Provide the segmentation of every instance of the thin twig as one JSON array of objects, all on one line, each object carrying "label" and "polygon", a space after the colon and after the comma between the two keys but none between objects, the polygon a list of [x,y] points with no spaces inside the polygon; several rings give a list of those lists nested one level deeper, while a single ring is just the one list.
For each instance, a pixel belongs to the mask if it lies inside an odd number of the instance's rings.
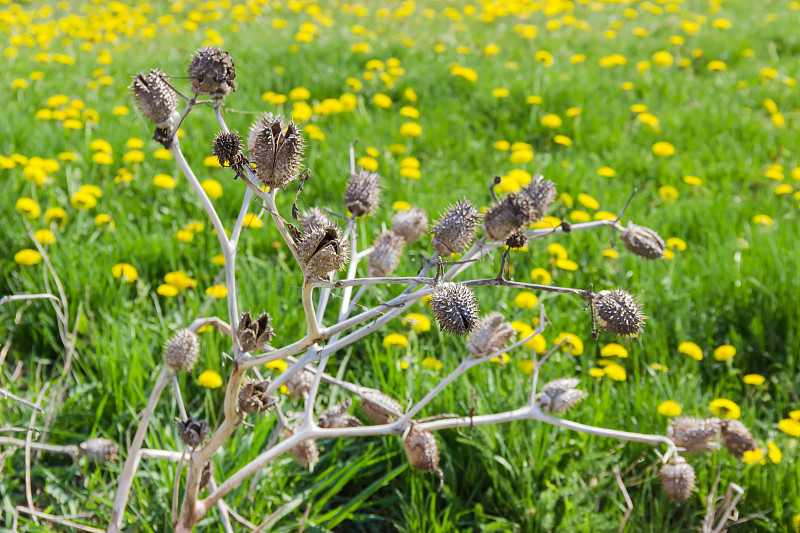
[{"label": "thin twig", "polygon": [[86,531],[90,533],[105,533],[104,530],[76,523],[57,516],[41,512],[29,507],[15,506],[17,511],[23,512],[31,515],[37,525],[38,525],[37,517],[65,526],[74,528],[82,531]]},{"label": "thin twig", "polygon": [[622,533],[626,524],[629,519],[634,507],[631,499],[620,474],[619,465],[615,463],[613,470],[618,486],[624,497],[627,509],[624,514],[623,519],[618,530],[618,533]]}]

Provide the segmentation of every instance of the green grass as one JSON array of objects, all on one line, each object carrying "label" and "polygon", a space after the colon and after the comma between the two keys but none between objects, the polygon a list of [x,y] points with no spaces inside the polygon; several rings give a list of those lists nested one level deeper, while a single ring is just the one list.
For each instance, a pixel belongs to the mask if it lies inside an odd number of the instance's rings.
[{"label": "green grass", "polygon": [[[44,301],[0,307],[0,336],[11,346],[0,370],[2,388],[33,401],[47,383],[67,382],[68,394],[57,410],[50,443],[74,445],[92,436],[106,436],[125,447],[157,375],[163,341],[202,312],[226,315],[225,302],[208,300],[203,289],[223,280],[210,258],[220,252],[212,227],[173,162],[155,159],[150,126],[136,114],[126,88],[131,75],[155,67],[180,76],[208,28],[217,30],[236,63],[238,90],[227,99],[227,124],[243,133],[261,111],[291,113],[292,103],[275,106],[261,100],[262,93],[308,87],[312,103],[354,92],[359,103],[352,112],[311,118],[327,139],[310,141],[306,159],[312,174],[298,205],[344,210],[341,199],[348,176],[348,146],[355,138],[358,158],[375,146],[384,182],[382,209],[358,225],[365,243],[393,216],[392,201],[403,200],[424,207],[432,218],[462,194],[478,205],[488,205],[491,179],[517,168],[544,175],[569,195],[590,194],[608,211],[617,212],[634,188],[639,188],[626,217],[688,243],[673,259],[647,263],[621,249],[617,260],[601,256],[609,246],[607,232],[576,233],[530,244],[530,252],[511,255],[515,280],[529,281],[531,268],[545,267],[559,286],[622,287],[638,295],[650,319],[643,336],[627,342],[626,381],[597,380],[589,375],[610,335],[591,341],[588,316],[576,299],[540,295],[554,324],[545,334],[549,345],[561,330],[574,332],[586,343],[583,355],[558,355],[546,366],[542,380],[575,374],[590,397],[566,415],[584,424],[663,434],[669,422],[655,410],[664,399],[679,402],[685,414],[704,417],[713,398],[729,398],[741,406],[743,420],[763,448],[773,440],[784,453],[781,463],[748,466],[724,452],[688,458],[697,472],[697,491],[684,505],[669,503],[658,482],[655,454],[646,445],[614,442],[529,422],[438,434],[446,485],[408,467],[399,438],[321,442],[322,459],[313,472],[304,472],[286,455],[265,468],[250,500],[249,481],[225,500],[255,523],[288,502],[273,531],[294,531],[309,504],[308,531],[617,531],[626,505],[611,472],[619,464],[634,504],[627,531],[697,530],[718,470],[721,490],[733,481],[746,489],[739,516],[756,518],[730,531],[789,531],[800,510],[798,440],[778,431],[777,422],[800,407],[800,342],[796,239],[800,226],[792,170],[799,166],[797,89],[785,80],[797,72],[799,12],[791,2],[726,2],[716,14],[703,2],[672,3],[679,11],[653,14],[646,3],[630,4],[639,17],[627,18],[624,5],[596,3],[549,16],[558,20],[569,14],[591,25],[587,31],[566,25],[550,33],[543,11],[482,21],[475,14],[449,20],[445,8],[464,9],[462,2],[425,2],[409,17],[391,20],[370,1],[365,18],[322,2],[330,28],[307,10],[296,13],[284,4],[236,23],[218,3],[221,20],[200,22],[197,32],[182,28],[191,11],[207,12],[208,5],[188,3],[151,38],[124,35],[81,52],[82,37],[58,34],[44,49],[73,56],[74,66],[34,60],[43,48],[15,43],[35,28],[4,15],[0,20],[4,66],[0,78],[6,100],[0,155],[54,158],[64,150],[76,153],[77,162],[63,162],[42,188],[24,179],[22,165],[1,171],[6,192],[0,200],[5,227],[0,236],[0,294],[43,292],[42,266],[17,266],[13,254],[32,245],[14,205],[19,197],[35,198],[43,209],[62,206],[70,220],[47,250],[68,294],[72,324],[83,307],[73,370],[62,378],[63,354],[52,309]],[[464,356],[464,341],[432,331],[415,335],[399,322],[335,355],[328,371],[389,392],[400,400],[419,399]],[[298,310],[301,276],[273,226],[267,225],[244,232],[237,261],[240,308],[269,311],[276,323],[276,345],[295,341],[305,322]],[[92,466],[44,453],[31,470],[36,507],[57,515],[90,512],[97,528],[106,525],[121,465]],[[513,409],[525,402],[527,378],[516,364],[531,355],[515,351],[509,365],[478,367],[437,397],[421,415],[470,411],[474,390],[477,414]],[[143,463],[131,494],[126,522],[136,532],[169,529],[173,468],[156,461]],[[218,128],[209,109],[200,109],[187,119],[182,147],[200,179],[217,178],[226,192],[215,204],[226,227],[232,228],[244,190],[228,171],[201,166]],[[224,392],[198,387],[195,375],[208,368],[226,374],[229,343],[215,332],[203,334],[202,355],[194,374],[180,377],[189,412],[217,424]],[[276,421],[268,417],[238,431],[214,462],[219,475],[231,475],[263,450]],[[0,527],[11,527],[15,505],[25,505],[23,451],[8,449],[0,473]],[[64,94],[98,111],[100,122],[75,131],[33,117],[54,94]],[[163,397],[144,445],[176,449],[180,442],[172,423],[178,412],[173,398]],[[484,287],[477,291],[482,312],[498,309],[510,319],[529,322],[538,312],[515,308],[511,290]],[[409,140],[399,136],[406,87],[417,92],[423,136]],[[392,87],[363,77],[367,60],[398,58],[405,70]],[[199,283],[170,300],[155,293],[165,273],[183,269]],[[96,184],[104,192],[95,208],[82,212],[70,206],[70,198],[82,184]],[[561,242],[581,268],[572,273],[551,266],[546,243]],[[536,158],[516,166],[494,141],[530,142]],[[0,427],[27,427],[31,411],[4,399]],[[103,7],[77,4],[54,8],[44,21],[95,11],[103,22],[113,19]],[[399,271],[412,274],[431,250],[426,239],[412,246]],[[636,65],[661,49],[673,53],[675,64],[638,73]],[[94,164],[89,142],[103,138],[113,146],[113,165]],[[793,193],[779,197],[764,171],[780,164]],[[135,265],[140,278],[131,286],[111,277],[111,268],[120,261]],[[145,162],[125,165],[126,140],[144,138]],[[401,178],[399,161],[410,154],[421,161],[421,180]],[[660,122],[657,131],[639,122],[629,106],[644,103]],[[707,357],[699,363],[677,352],[678,344],[689,339],[702,347]],[[206,225],[190,244],[177,241],[175,232],[197,219]],[[408,349],[384,349],[381,339],[390,332],[409,333]],[[737,347],[736,357],[725,364],[712,360],[713,348],[726,342]],[[314,22],[319,32],[312,43],[296,43],[294,36],[304,22]],[[480,78],[474,83],[450,75],[451,62],[475,69]],[[787,122],[775,128],[762,102],[771,97]],[[171,191],[151,184],[158,172],[173,175],[179,184]],[[117,225],[112,233],[95,228],[94,217],[107,212]],[[650,148],[657,141],[670,141],[677,153],[661,159]],[[628,65],[602,69],[599,58],[623,53]],[[548,131],[539,121],[547,112],[560,115],[563,127]],[[524,39],[513,30],[518,23],[538,26],[536,39]],[[680,23],[707,16],[697,35],[687,35]],[[394,104],[386,111],[371,103],[374,93],[389,94]],[[215,509],[197,529],[221,532]],[[678,189],[677,201],[666,203],[657,190],[667,184]],[[475,266],[475,275],[495,275],[498,259]],[[550,214],[565,219],[575,210],[559,199]],[[373,291],[361,304],[374,304],[400,288]],[[148,24],[171,10],[165,3],[153,2]],[[551,52],[555,62],[548,68],[533,59],[539,49]],[[764,374],[764,386],[743,385],[743,374]],[[443,361],[442,371],[424,368],[420,362],[431,355]],[[123,165],[134,173],[132,183],[114,183]],[[21,515],[20,531],[47,531]],[[350,53],[351,44],[369,41],[371,53]],[[602,36],[615,19],[622,23],[614,40]],[[342,392],[324,390],[322,403],[341,401]],[[682,181],[683,175],[698,175],[704,184],[693,188]],[[292,194],[282,194],[278,206],[288,216]],[[596,175],[602,165],[617,170],[612,180]],[[732,21],[728,31],[712,27],[716,17]],[[709,72],[711,60],[725,61],[727,71]],[[100,49],[111,51],[113,63],[98,64]],[[756,214],[770,215],[773,226],[755,225]],[[572,147],[553,143],[556,133],[570,137]],[[352,92],[346,78],[360,78],[364,88]],[[486,57],[481,49],[494,42],[500,54]],[[764,66],[778,70],[775,80],[759,75]],[[406,155],[391,155],[391,143],[404,144]],[[114,83],[97,86],[99,67]],[[511,95],[499,100],[490,93],[503,86]],[[10,89],[16,78],[27,79],[27,89]],[[130,107],[128,116],[111,113],[118,104]],[[529,94],[543,97],[540,106],[525,103]],[[357,23],[376,35],[353,35]],[[588,56],[583,64],[569,62],[577,52]],[[287,20],[287,28],[273,29],[272,19]],[[646,38],[633,36],[635,26],[649,30]],[[683,45],[669,44],[673,34],[685,37]],[[668,373],[651,369],[652,362],[669,366]],[[576,118],[565,115],[572,106],[583,110]],[[30,222],[34,230],[45,227],[42,217]],[[21,11],[38,11],[36,4],[22,4]],[[333,298],[328,323],[339,307]]]}]

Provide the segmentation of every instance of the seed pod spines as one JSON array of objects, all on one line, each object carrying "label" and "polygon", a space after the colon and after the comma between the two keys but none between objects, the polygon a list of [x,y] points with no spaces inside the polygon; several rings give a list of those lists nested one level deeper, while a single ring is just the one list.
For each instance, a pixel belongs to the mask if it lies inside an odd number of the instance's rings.
[{"label": "seed pod spines", "polygon": [[428,224],[428,220],[427,213],[422,209],[417,207],[413,207],[409,209],[398,211],[394,216],[391,223],[392,230],[404,237],[407,243],[411,244],[420,238],[426,232]]},{"label": "seed pod spines", "polygon": [[387,231],[380,235],[374,243],[374,250],[369,257],[368,275],[371,277],[382,277],[389,276],[398,266],[402,258],[402,254],[406,241],[402,236],[392,231]]},{"label": "seed pod spines", "polygon": [[306,369],[303,369],[293,374],[287,381],[286,385],[292,397],[306,397],[310,390],[314,377],[313,373]]},{"label": "seed pod spines", "polygon": [[[312,469],[319,459],[319,450],[314,440],[308,439],[299,442],[296,446],[289,450],[289,452],[298,463],[304,468],[308,468]],[[295,431],[289,427],[284,432],[284,437],[290,437]]]},{"label": "seed pod spines", "polygon": [[184,328],[176,332],[173,337],[166,342],[164,348],[166,362],[173,370],[191,372],[198,357],[200,348],[200,339],[194,332],[189,329]]},{"label": "seed pod spines", "polygon": [[240,346],[243,352],[250,352],[263,349],[273,336],[274,332],[270,324],[271,319],[267,313],[262,313],[254,322],[249,311],[243,314],[239,323],[237,334]]},{"label": "seed pod spines", "polygon": [[536,397],[537,404],[544,411],[558,413],[567,411],[586,397],[587,395],[584,391],[574,388],[579,384],[579,380],[576,378],[565,377],[547,383]]},{"label": "seed pod spines", "polygon": [[399,402],[379,391],[375,390],[371,390],[362,394],[362,398],[361,405],[365,415],[373,424],[387,424],[395,421],[395,415],[388,410],[394,411],[402,415],[403,409]]},{"label": "seed pod spines", "polygon": [[349,241],[342,236],[337,225],[322,227],[314,227],[311,232],[302,235],[298,244],[298,254],[300,261],[308,275],[327,279],[332,271],[343,270],[349,259]]},{"label": "seed pod spines", "polygon": [[501,349],[506,345],[508,341],[516,335],[516,331],[509,323],[504,321],[504,316],[496,310],[481,318],[477,325],[471,333],[466,348],[473,357],[481,357],[497,351]]},{"label": "seed pod spines", "polygon": [[132,93],[137,105],[144,116],[156,124],[157,128],[166,129],[170,127],[172,120],[178,117],[177,111],[178,99],[175,92],[166,81],[164,73],[157,69],[151,69],[147,75],[137,74],[130,87]]},{"label": "seed pod spines", "polygon": [[236,131],[229,132],[219,132],[215,137],[213,145],[213,154],[217,159],[220,165],[229,167],[234,169],[238,175],[244,173],[245,167],[247,160],[242,152],[242,139]]},{"label": "seed pod spines", "polygon": [[359,217],[369,215],[375,212],[378,207],[380,200],[380,177],[377,173],[366,170],[362,168],[357,173],[352,175],[347,186],[344,197],[344,201],[347,208],[354,216]]},{"label": "seed pod spines", "polygon": [[282,116],[274,117],[270,114],[265,114],[257,120],[252,128],[248,141],[252,161],[255,165],[255,174],[260,181],[271,188],[284,188],[299,175],[301,169],[305,147],[305,142],[298,127],[291,122],[284,127]]},{"label": "seed pod spines", "polygon": [[472,290],[462,284],[449,282],[438,283],[432,294],[431,308],[441,330],[459,335],[463,335],[473,330],[477,323],[478,317],[477,300]]},{"label": "seed pod spines", "polygon": [[731,454],[740,459],[743,457],[744,452],[749,451],[753,451],[758,448],[757,443],[745,425],[738,420],[732,419],[723,419],[720,424],[720,430],[724,446]]},{"label": "seed pod spines", "polygon": [[521,249],[525,247],[528,243],[528,238],[524,231],[518,229],[510,234],[507,238],[505,242],[507,246],[511,249]]},{"label": "seed pod spines", "polygon": [[240,410],[249,414],[256,414],[265,411],[277,403],[277,398],[272,396],[267,395],[267,390],[270,384],[270,380],[266,380],[258,383],[249,381],[245,383],[239,391],[238,400]]},{"label": "seed pod spines", "polygon": [[116,461],[118,458],[119,447],[112,441],[105,438],[93,438],[81,443],[79,446],[80,453],[88,459],[88,461],[98,464],[103,464],[107,462]]},{"label": "seed pod spines", "polygon": [[695,473],[693,467],[680,458],[676,460],[672,460],[661,468],[660,475],[662,484],[669,498],[677,502],[683,501],[689,498],[695,483]]},{"label": "seed pod spines", "polygon": [[533,219],[531,202],[525,194],[520,194],[510,193],[507,197],[490,209],[485,216],[483,225],[486,236],[493,241],[503,241],[515,231],[531,223]]},{"label": "seed pod spines", "polygon": [[323,428],[332,428],[357,427],[362,425],[360,420],[354,416],[349,414],[348,411],[353,401],[348,397],[343,403],[332,406],[322,413],[318,420],[318,425]]},{"label": "seed pod spines", "polygon": [[192,84],[192,91],[197,95],[207,94],[214,98],[221,98],[236,89],[234,82],[236,71],[232,58],[228,53],[216,48],[205,47],[196,51],[192,58],[188,68],[188,74]]},{"label": "seed pod spines", "polygon": [[665,254],[666,245],[663,240],[654,230],[629,222],[627,227],[622,233],[620,237],[627,249],[631,252],[640,257],[653,260],[663,258]]},{"label": "seed pod spines", "polygon": [[197,419],[190,417],[185,420],[177,420],[176,423],[181,441],[187,446],[196,449],[208,438],[210,431],[209,423],[203,419]]},{"label": "seed pod spines", "polygon": [[309,210],[302,213],[300,222],[303,232],[310,233],[314,227],[323,227],[335,225],[334,221],[321,209],[317,207],[311,207]]},{"label": "seed pod spines", "polygon": [[594,296],[593,303],[597,321],[600,326],[610,332],[621,336],[636,337],[643,329],[646,317],[642,312],[641,306],[634,296],[626,291],[619,289],[601,291]]},{"label": "seed pod spines", "polygon": [[435,472],[440,479],[440,483],[443,483],[443,473],[438,465],[440,458],[438,446],[435,438],[433,434],[427,431],[418,429],[413,425],[404,440],[404,450],[409,461],[415,469],[424,472]]},{"label": "seed pod spines", "polygon": [[433,235],[431,246],[441,255],[445,257],[455,253],[460,253],[466,250],[474,238],[476,233],[475,226],[480,220],[482,215],[468,200],[462,199],[448,208],[433,226],[432,231]]},{"label": "seed pod spines", "polygon": [[530,221],[528,224],[540,220],[545,216],[556,197],[557,191],[555,184],[550,180],[546,180],[540,175],[528,186],[521,192],[527,196],[530,201],[529,209]]},{"label": "seed pod spines", "polygon": [[719,434],[720,423],[719,419],[714,418],[708,419],[699,419],[692,417],[680,417],[673,421],[667,430],[667,437],[671,438],[676,445],[680,447],[685,448],[687,453],[695,453],[709,450],[713,448],[711,441]]}]

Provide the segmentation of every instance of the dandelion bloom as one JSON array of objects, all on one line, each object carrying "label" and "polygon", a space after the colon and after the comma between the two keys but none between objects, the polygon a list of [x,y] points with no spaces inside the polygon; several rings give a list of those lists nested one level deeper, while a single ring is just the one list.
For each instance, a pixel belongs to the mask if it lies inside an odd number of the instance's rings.
[{"label": "dandelion bloom", "polygon": [[605,375],[605,371],[601,368],[594,367],[589,369],[589,375],[596,378],[601,378]]},{"label": "dandelion bloom", "polygon": [[421,126],[415,122],[405,122],[401,127],[399,131],[401,136],[408,137],[417,137],[421,135],[423,131]]},{"label": "dandelion bloom", "polygon": [[386,336],[383,340],[383,344],[384,348],[388,348],[394,346],[398,346],[404,348],[408,346],[408,340],[406,336],[401,334],[393,333]]},{"label": "dandelion bloom", "polygon": [[158,174],[153,178],[152,182],[154,186],[165,189],[174,189],[176,186],[176,181],[172,176],[164,174]]},{"label": "dandelion bloom", "polygon": [[687,246],[685,241],[677,237],[671,237],[666,240],[665,243],[668,248],[679,251],[686,251]]},{"label": "dandelion bloom", "polygon": [[757,374],[748,374],[743,377],[743,383],[750,385],[759,386],[764,383],[766,378],[764,376]]},{"label": "dandelion bloom", "polygon": [[555,263],[555,267],[568,271],[577,271],[579,267],[577,263],[569,259],[557,259]]},{"label": "dandelion bloom", "polygon": [[725,361],[731,359],[735,356],[736,352],[736,348],[730,345],[726,344],[718,347],[714,350],[713,356],[715,360],[720,361]]},{"label": "dandelion bloom", "polygon": [[517,294],[514,299],[514,304],[518,307],[524,309],[530,309],[534,308],[538,304],[538,300],[537,296],[532,293],[533,292],[525,291]]},{"label": "dandelion bloom", "polygon": [[758,214],[752,218],[754,224],[768,226],[772,226],[773,222],[772,218],[767,215],[763,214]]},{"label": "dandelion bloom", "polygon": [[530,275],[533,282],[543,285],[549,285],[552,280],[550,273],[546,270],[542,268],[535,268],[531,271]]},{"label": "dandelion bloom", "polygon": [[675,402],[671,400],[666,401],[662,402],[658,405],[657,410],[658,414],[672,417],[680,415],[682,411],[681,406]]},{"label": "dandelion bloom", "polygon": [[52,207],[47,209],[44,213],[44,217],[45,223],[49,225],[53,222],[57,222],[59,229],[63,229],[67,222],[67,215],[63,208],[57,207]]},{"label": "dandelion bloom", "polygon": [[687,341],[682,343],[678,347],[678,351],[683,354],[688,356],[693,359],[700,362],[703,358],[703,352],[701,348],[696,344],[692,342]]},{"label": "dandelion bloom", "polygon": [[206,289],[205,293],[210,296],[217,299],[225,298],[227,295],[227,288],[222,285],[214,285]]},{"label": "dandelion bloom", "polygon": [[258,216],[260,215],[253,213],[247,213],[244,218],[243,222],[243,226],[249,228],[253,228],[255,229],[263,227],[263,219]]},{"label": "dandelion bloom", "polygon": [[197,383],[201,386],[207,388],[217,388],[221,387],[223,382],[222,378],[219,373],[212,370],[206,370],[199,375],[197,379]]},{"label": "dandelion bloom", "polygon": [[626,381],[627,375],[625,369],[620,365],[616,363],[612,363],[607,365],[606,365],[604,370],[606,375],[610,378],[616,381]]},{"label": "dandelion bloom", "polygon": [[15,254],[14,259],[15,263],[22,265],[30,266],[35,265],[41,262],[42,258],[41,254],[37,250],[29,249],[23,249]]},{"label": "dandelion bloom", "polygon": [[212,199],[217,199],[221,197],[223,192],[222,186],[217,180],[213,179],[207,179],[201,182],[201,186],[207,195]]},{"label": "dandelion bloom", "polygon": [[443,363],[437,359],[433,357],[427,357],[422,360],[422,365],[426,368],[434,370],[441,370],[443,367]]},{"label": "dandelion bloom", "polygon": [[669,185],[665,185],[658,189],[658,193],[661,199],[666,203],[670,203],[676,200],[679,195],[678,191],[674,187]]},{"label": "dandelion bloom", "polygon": [[744,451],[742,457],[742,461],[746,464],[751,465],[763,459],[765,455],[764,451],[758,449],[754,450],[750,450]]},{"label": "dandelion bloom", "polygon": [[734,419],[739,419],[741,415],[740,407],[734,402],[728,399],[723,398],[719,398],[711,401],[708,407],[711,412],[718,417]]},{"label": "dandelion bloom", "polygon": [[581,355],[584,351],[584,345],[581,339],[575,334],[567,332],[561,332],[553,342],[554,345],[564,341],[562,349],[569,349],[573,355]]},{"label": "dandelion bloom", "polygon": [[16,202],[15,207],[18,213],[19,213],[30,219],[34,219],[40,217],[41,211],[39,204],[34,200],[30,198],[25,197],[19,198]]},{"label": "dandelion bloom", "polygon": [[411,325],[414,331],[421,332],[428,332],[431,328],[431,323],[430,319],[426,316],[420,313],[409,313],[403,320],[403,322]]},{"label": "dandelion bloom", "polygon": [[598,168],[597,174],[602,177],[611,178],[615,176],[616,175],[616,171],[610,167],[606,166],[605,166]]},{"label": "dandelion bloom", "polygon": [[654,53],[652,57],[653,63],[659,66],[663,67],[667,67],[672,65],[674,61],[673,56],[669,52],[663,51],[659,51]]},{"label": "dandelion bloom", "polygon": [[553,140],[555,143],[564,146],[571,146],[572,144],[572,140],[568,137],[564,135],[556,135]]},{"label": "dandelion bloom", "polygon": [[547,114],[542,117],[540,122],[542,126],[551,129],[556,129],[562,126],[563,122],[559,116],[555,114]]},{"label": "dandelion bloom", "polygon": [[510,91],[508,89],[504,88],[496,88],[491,93],[494,98],[505,98],[509,96],[510,95]]},{"label": "dandelion bloom", "polygon": [[673,145],[664,141],[660,141],[653,144],[652,149],[653,153],[658,156],[662,157],[666,157],[671,156],[675,154],[675,149]]},{"label": "dandelion bloom", "polygon": [[707,66],[708,70],[711,71],[723,71],[727,69],[727,65],[722,61],[718,60],[712,60]]},{"label": "dandelion bloom", "polygon": [[56,239],[54,234],[48,229],[40,229],[34,232],[34,238],[39,242],[43,244],[49,244],[54,243]]},{"label": "dandelion bloom", "polygon": [[795,437],[800,437],[800,421],[791,418],[789,419],[784,419],[778,422],[778,428],[782,431],[788,435]]},{"label": "dandelion bloom", "polygon": [[600,353],[601,357],[611,357],[628,358],[628,352],[626,348],[619,344],[615,343],[609,343],[602,348]]},{"label": "dandelion bloom", "polygon": [[156,292],[160,295],[166,297],[172,297],[176,296],[179,292],[178,288],[172,285],[168,284],[162,284],[157,287]]},{"label": "dandelion bloom", "polygon": [[768,451],[768,457],[772,463],[777,464],[781,462],[782,456],[781,450],[778,447],[774,442],[771,441],[767,443]]},{"label": "dandelion bloom", "polygon": [[137,269],[131,265],[127,263],[118,263],[112,267],[111,273],[114,278],[119,279],[128,283],[133,283],[138,279],[139,275]]},{"label": "dandelion bloom", "polygon": [[533,361],[529,360],[523,360],[518,363],[521,370],[525,375],[529,375],[533,372],[534,365]]},{"label": "dandelion bloom", "polygon": [[270,369],[276,370],[281,373],[285,371],[288,367],[288,366],[285,360],[276,360],[267,363],[263,366]]},{"label": "dandelion bloom", "polygon": [[502,353],[501,356],[497,356],[490,359],[489,361],[495,363],[501,364],[505,364],[510,360],[510,356],[506,353]]}]

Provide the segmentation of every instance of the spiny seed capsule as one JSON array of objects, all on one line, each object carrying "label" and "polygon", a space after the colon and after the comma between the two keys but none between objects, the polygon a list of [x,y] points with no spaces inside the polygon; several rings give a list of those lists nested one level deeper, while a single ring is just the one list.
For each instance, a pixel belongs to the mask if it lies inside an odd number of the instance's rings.
[{"label": "spiny seed capsule", "polygon": [[547,383],[536,397],[537,404],[544,411],[558,413],[567,411],[586,397],[588,395],[583,391],[575,388],[580,381],[576,378],[561,378]]},{"label": "spiny seed capsule", "polygon": [[440,479],[440,483],[443,483],[443,473],[438,465],[440,457],[436,440],[432,433],[424,430],[420,430],[412,426],[404,440],[404,448],[407,458],[414,468],[423,472],[435,472]]},{"label": "spiny seed capsule", "polygon": [[233,60],[227,52],[214,48],[205,47],[196,51],[191,60],[188,70],[188,74],[192,84],[192,91],[197,95],[209,95],[213,98],[221,98],[236,89],[234,82],[236,71]]},{"label": "spiny seed capsule", "polygon": [[234,131],[232,132],[219,132],[215,137],[213,145],[213,154],[221,165],[233,168],[238,174],[243,173],[247,161],[242,152],[242,140],[238,133]]},{"label": "spiny seed capsule", "polygon": [[[299,442],[296,446],[289,450],[289,452],[298,463],[304,468],[312,468],[319,461],[319,450],[314,440],[309,439]],[[288,438],[294,433],[293,429],[287,428],[284,433],[284,436]]]},{"label": "spiny seed capsule", "polygon": [[530,210],[529,214],[532,222],[540,220],[545,216],[556,197],[557,190],[555,184],[549,180],[543,180],[543,176],[538,175],[533,182],[522,191],[530,201]]},{"label": "spiny seed capsule", "polygon": [[137,105],[144,116],[156,124],[156,128],[169,128],[172,119],[178,116],[177,111],[178,99],[175,92],[166,81],[163,72],[157,69],[151,69],[146,76],[140,73],[135,77],[130,87]]},{"label": "spiny seed capsule", "polygon": [[182,371],[191,372],[199,354],[200,346],[200,342],[199,338],[195,333],[188,329],[181,329],[166,343],[164,347],[166,363],[175,371]]},{"label": "spiny seed capsule", "polygon": [[310,233],[314,227],[323,227],[336,225],[335,224],[332,219],[321,209],[317,207],[311,207],[309,210],[302,213],[300,222],[303,232]]},{"label": "spiny seed capsule", "polygon": [[380,235],[374,243],[374,250],[369,257],[368,275],[371,277],[380,277],[389,276],[398,266],[402,258],[403,248],[406,242],[402,236],[392,231],[387,231]]},{"label": "spiny seed capsule", "polygon": [[374,424],[387,424],[393,422],[396,416],[394,413],[403,414],[403,409],[399,402],[379,391],[375,390],[371,390],[362,394],[361,406],[366,417]]},{"label": "spiny seed capsule", "polygon": [[438,284],[432,293],[431,306],[434,316],[439,324],[441,330],[459,335],[463,335],[473,330],[477,324],[478,316],[478,310],[476,297],[471,289],[459,283],[444,282]]},{"label": "spiny seed capsule", "polygon": [[239,392],[238,399],[240,411],[250,414],[256,414],[265,411],[277,403],[277,398],[267,394],[267,390],[270,384],[270,380],[266,380],[258,383],[254,382],[248,382],[243,385]]},{"label": "spiny seed capsule", "polygon": [[512,338],[516,335],[516,331],[509,323],[504,321],[504,316],[496,310],[481,318],[477,325],[470,335],[466,348],[473,357],[479,357],[487,355],[502,349],[507,343]]},{"label": "spiny seed capsule", "polygon": [[660,475],[661,481],[665,491],[671,500],[678,502],[683,501],[689,498],[695,483],[695,473],[693,467],[680,458],[676,460],[672,460],[661,468]]},{"label": "spiny seed capsule", "polygon": [[758,448],[755,440],[744,424],[738,420],[730,419],[723,419],[720,424],[720,430],[724,446],[731,454],[740,459],[746,451],[753,451]]},{"label": "spiny seed capsule", "polygon": [[360,169],[358,173],[352,175],[347,186],[344,197],[344,202],[349,212],[358,217],[369,215],[375,212],[379,204],[380,198],[380,176],[376,173],[368,171],[364,169]]},{"label": "spiny seed capsule", "polygon": [[520,194],[510,193],[507,197],[493,207],[486,213],[483,225],[486,236],[493,241],[503,241],[515,231],[532,222],[531,203],[525,194]]},{"label": "spiny seed capsule", "polygon": [[699,419],[691,417],[680,417],[672,422],[667,431],[667,436],[679,447],[685,448],[687,453],[695,453],[704,451],[714,448],[711,442],[719,433],[720,423],[719,419],[714,418],[710,419]]},{"label": "spiny seed capsule", "polygon": [[433,235],[431,246],[441,255],[445,257],[465,251],[475,237],[475,226],[482,217],[481,213],[466,199],[462,199],[447,209],[433,226],[432,231]]},{"label": "spiny seed capsule", "polygon": [[521,230],[516,230],[507,237],[505,244],[511,249],[523,249],[528,243],[528,238],[526,234]]},{"label": "spiny seed capsule", "polygon": [[313,383],[314,375],[311,371],[304,369],[295,373],[287,380],[286,385],[292,397],[306,397],[308,394]]},{"label": "spiny seed capsule", "polygon": [[647,317],[642,314],[641,306],[633,295],[621,289],[599,291],[594,297],[593,304],[598,324],[608,331],[617,335],[635,337],[643,330],[644,322]]},{"label": "spiny seed capsule", "polygon": [[237,334],[240,346],[243,352],[251,352],[263,349],[273,336],[274,332],[270,324],[270,316],[266,313],[262,313],[254,322],[249,311],[248,311],[243,314],[239,323]]},{"label": "spiny seed capsule", "polygon": [[298,245],[298,253],[301,264],[309,277],[328,278],[331,271],[342,270],[349,260],[349,241],[342,237],[340,230],[337,226],[327,226],[325,227],[314,227],[311,232],[303,234]]},{"label": "spiny seed capsule", "polygon": [[251,162],[255,164],[255,174],[261,182],[272,188],[284,188],[299,175],[301,169],[305,147],[305,143],[300,130],[295,124],[291,123],[284,127],[282,117],[278,117],[267,123],[268,114],[258,119],[251,132],[248,142],[251,155]]},{"label": "spiny seed capsule", "polygon": [[666,246],[663,240],[656,232],[651,229],[629,222],[627,228],[622,232],[621,239],[629,251],[640,257],[653,260],[663,258],[665,253]]},{"label": "spiny seed capsule", "polygon": [[259,133],[266,128],[270,128],[277,122],[279,126],[276,128],[283,131],[286,127],[285,119],[283,115],[279,114],[274,114],[270,112],[263,112],[251,125],[248,133],[247,142],[248,151],[252,154],[256,149]]},{"label": "spiny seed capsule", "polygon": [[197,448],[206,440],[209,435],[210,430],[208,422],[206,420],[189,417],[187,420],[177,420],[176,423],[181,441],[187,446],[193,448]]},{"label": "spiny seed capsule", "polygon": [[118,458],[119,447],[112,441],[105,438],[94,438],[81,443],[79,447],[81,455],[83,455],[91,462],[99,464],[103,464],[110,461],[116,461]]},{"label": "spiny seed capsule", "polygon": [[323,428],[334,428],[357,427],[362,425],[360,420],[354,416],[349,414],[348,411],[353,401],[348,397],[343,403],[330,407],[322,413],[318,420],[318,425]]},{"label": "spiny seed capsule", "polygon": [[417,207],[413,207],[409,209],[398,211],[394,216],[391,223],[392,230],[404,237],[407,243],[412,243],[419,239],[427,230],[428,222],[427,213],[422,209]]}]

